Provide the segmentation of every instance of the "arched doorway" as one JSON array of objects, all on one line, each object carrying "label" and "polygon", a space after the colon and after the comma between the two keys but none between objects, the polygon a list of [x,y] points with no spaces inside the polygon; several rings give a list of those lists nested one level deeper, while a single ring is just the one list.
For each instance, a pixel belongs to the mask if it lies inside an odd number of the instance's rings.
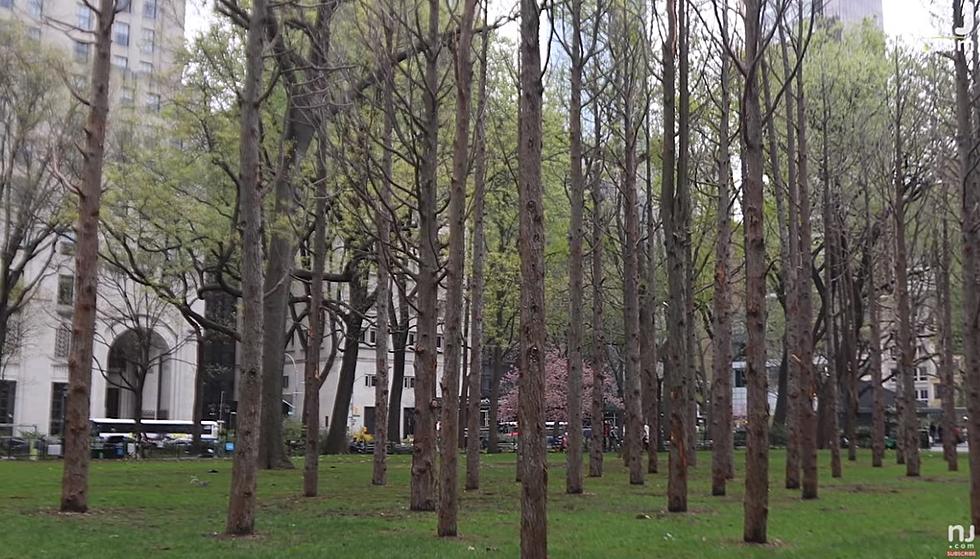
[{"label": "arched doorway", "polygon": [[170,414],[169,405],[173,391],[171,365],[172,348],[159,333],[148,329],[128,329],[113,340],[109,348],[105,372],[106,383],[105,416],[111,418],[169,419]]}]

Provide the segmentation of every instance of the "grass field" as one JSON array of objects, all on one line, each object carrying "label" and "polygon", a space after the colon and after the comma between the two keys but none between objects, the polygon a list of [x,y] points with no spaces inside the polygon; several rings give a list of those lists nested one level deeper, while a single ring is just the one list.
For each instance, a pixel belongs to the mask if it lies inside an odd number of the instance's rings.
[{"label": "grass field", "polygon": [[[410,456],[390,457],[388,487],[372,487],[370,456],[324,457],[321,463],[321,498],[300,498],[301,469],[261,473],[259,487],[258,536],[232,540],[219,536],[224,522],[231,463],[226,461],[93,462],[90,491],[92,512],[84,515],[58,514],[61,462],[0,462],[0,558],[65,557],[285,557],[354,558],[517,557],[519,546],[519,485],[514,482],[514,455],[483,456],[482,490],[463,494],[458,539],[435,538],[435,514],[407,511]],[[783,453],[772,451],[769,531],[771,544],[753,547],[742,543],[742,479],[738,474],[726,498],[709,497],[710,454],[701,453],[690,483],[689,514],[665,513],[665,473],[649,477],[645,486],[630,486],[620,460],[608,455],[606,477],[586,480],[585,495],[564,496],[564,455],[550,455],[549,544],[550,557],[632,557],[697,558],[768,557],[830,558],[945,557],[947,524],[969,524],[967,472],[947,473],[940,455],[925,453],[921,479],[907,479],[891,454],[884,469],[871,469],[867,450],[856,463],[845,462],[844,478],[832,481],[827,467],[828,455],[821,455],[821,499],[802,503],[797,492],[783,489]],[[745,455],[736,455],[737,468],[741,469]]]}]

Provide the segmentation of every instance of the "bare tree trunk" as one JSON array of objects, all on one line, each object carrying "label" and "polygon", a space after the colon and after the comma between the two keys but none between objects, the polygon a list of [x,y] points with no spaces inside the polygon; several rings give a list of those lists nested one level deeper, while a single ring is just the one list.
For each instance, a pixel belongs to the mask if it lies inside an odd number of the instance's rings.
[{"label": "bare tree trunk", "polygon": [[[801,483],[801,453],[800,440],[801,387],[800,336],[802,328],[809,328],[808,324],[801,324],[797,317],[799,313],[799,289],[803,286],[808,286],[809,277],[803,278],[798,277],[802,255],[799,233],[798,206],[798,192],[799,180],[796,157],[796,137],[793,93],[788,91],[785,96],[787,131],[786,137],[787,163],[787,180],[785,184],[789,196],[786,217],[780,212],[780,220],[785,222],[785,227],[780,227],[784,267],[783,282],[786,298],[785,345],[787,409],[785,426],[787,439],[786,450],[785,488],[790,489],[800,488]],[[784,32],[781,25],[780,32],[782,61],[785,79],[789,79],[792,74]],[[773,144],[771,150],[775,176],[779,177],[780,171],[776,157],[777,146]],[[775,142],[774,122],[770,119],[769,125],[771,142]],[[781,178],[776,179],[777,193],[782,187]],[[766,97],[770,95],[766,83]]]},{"label": "bare tree trunk", "polygon": [[683,183],[675,189],[674,167],[676,162],[675,133],[675,73],[674,60],[678,29],[676,0],[667,0],[668,34],[663,46],[664,120],[662,167],[664,171],[662,181],[661,205],[663,218],[667,266],[668,294],[667,325],[667,357],[665,367],[665,379],[668,385],[670,447],[668,485],[668,510],[672,512],[687,512],[687,474],[689,455],[687,441],[687,372],[685,354],[687,350],[687,313],[685,281],[686,266],[683,224],[683,197],[685,192]]},{"label": "bare tree trunk", "polygon": [[371,305],[367,290],[366,272],[357,264],[349,266],[351,273],[349,284],[349,310],[343,315],[344,329],[344,343],[340,368],[338,372],[337,392],[335,396],[324,451],[328,454],[346,453],[348,449],[348,422],[354,383],[364,324],[364,315]]},{"label": "bare tree trunk", "polygon": [[68,389],[65,413],[64,462],[60,510],[64,512],[86,512],[88,508],[88,478],[90,454],[90,409],[92,365],[96,315],[98,273],[99,229],[105,137],[109,110],[108,94],[110,67],[110,52],[115,4],[114,0],[100,0],[95,35],[95,57],[93,63],[88,115],[86,120],[81,183],[78,189],[78,213],[75,226],[75,259],[74,298],[69,365]]},{"label": "bare tree trunk", "polygon": [[[437,365],[438,282],[439,250],[437,212],[438,135],[439,129],[438,115],[439,89],[438,49],[426,49],[425,56],[423,103],[424,107],[422,138],[423,150],[418,191],[420,261],[417,282],[418,303],[417,322],[415,406],[416,421],[413,450],[410,510],[428,511],[436,509],[436,441],[435,416],[438,406],[435,396]],[[438,0],[429,0],[428,40],[430,44],[438,44],[440,4]]]},{"label": "bare tree trunk", "polygon": [[901,395],[904,405],[902,421],[906,475],[912,477],[919,476],[918,423],[915,394],[914,377],[915,372],[912,316],[908,288],[908,264],[905,229],[905,179],[903,167],[903,139],[901,127],[904,110],[901,87],[902,76],[900,71],[898,54],[896,53],[895,63],[896,75],[895,89],[896,101],[894,120],[894,191],[893,207],[895,242],[894,272],[895,276],[895,291],[897,303],[898,337],[897,344],[900,351],[899,373],[902,377],[902,390]]},{"label": "bare tree trunk", "polygon": [[[375,251],[377,268],[376,309],[375,319],[376,325],[375,365],[376,371],[375,398],[375,424],[372,481],[372,485],[383,486],[387,481],[388,403],[390,390],[388,356],[390,324],[389,305],[391,290],[391,220],[390,216],[391,196],[390,181],[393,173],[392,150],[392,141],[395,119],[393,100],[395,86],[392,68],[384,64],[384,89],[382,95],[384,108],[382,169],[377,181],[378,197],[375,206],[377,236]],[[384,13],[384,54],[388,56],[395,50],[393,23],[394,15],[389,12],[390,6],[386,3]]]},{"label": "bare tree trunk", "polygon": [[[814,348],[812,325],[812,312],[811,284],[812,270],[811,247],[811,205],[809,184],[806,118],[806,101],[803,83],[804,68],[802,64],[797,68],[795,81],[796,93],[795,105],[797,113],[796,123],[797,143],[797,179],[799,250],[796,293],[799,299],[798,325],[799,373],[800,401],[797,409],[799,422],[799,441],[802,475],[802,499],[814,499],[818,497],[817,422],[814,406],[817,390],[816,373],[813,366]],[[797,6],[798,35],[802,41],[804,25],[803,5],[801,1]]]},{"label": "bare tree trunk", "polygon": [[201,441],[201,424],[203,412],[203,391],[205,371],[205,336],[202,329],[199,325],[192,323],[195,336],[196,363],[195,368],[191,434],[192,438],[191,452],[202,456],[205,455],[205,448]]},{"label": "bare tree trunk", "polygon": [[[732,188],[732,177],[730,147],[730,84],[731,62],[728,56],[723,54],[720,80],[721,92],[721,114],[718,131],[718,150],[716,163],[718,175],[716,222],[717,235],[715,245],[713,313],[712,320],[713,342],[713,376],[711,402],[712,474],[712,495],[723,497],[726,493],[726,482],[733,467],[732,400],[731,374],[732,368],[732,351],[731,298],[729,272],[730,249],[732,233],[731,218]],[[728,35],[728,9],[723,12],[723,35]]]},{"label": "bare tree trunk", "polygon": [[[460,362],[464,348],[464,339],[462,334],[463,284],[465,249],[466,182],[469,162],[469,131],[472,72],[471,50],[476,0],[464,0],[459,40],[455,47],[456,95],[455,135],[453,143],[452,178],[449,196],[449,250],[447,268],[447,284],[445,328],[446,349],[444,354],[442,383],[441,460],[441,482],[437,532],[440,537],[455,537],[457,533],[458,501],[458,449],[456,445],[459,427],[459,402]],[[478,437],[478,433],[470,433],[471,437]]]},{"label": "bare tree trunk", "polygon": [[[597,163],[591,181],[590,187],[592,202],[591,250],[593,314],[592,321],[592,364],[593,380],[591,396],[591,427],[589,473],[589,477],[601,477],[603,472],[604,444],[605,431],[603,390],[606,361],[606,343],[604,330],[603,261],[603,244],[604,240],[603,217],[603,196],[599,170]],[[600,134],[598,121],[594,131],[596,135],[596,150],[600,149]]]},{"label": "bare tree trunk", "polygon": [[830,373],[826,386],[827,392],[826,407],[821,399],[821,409],[826,408],[827,430],[825,443],[829,445],[831,452],[831,467],[832,477],[841,477],[842,471],[840,456],[840,438],[838,422],[838,393],[839,379],[837,363],[837,343],[834,285],[837,281],[836,231],[833,223],[829,168],[829,141],[826,123],[829,119],[829,110],[824,77],[821,73],[821,83],[822,111],[824,123],[822,141],[821,173],[823,184],[823,214],[822,218],[824,231],[825,310],[827,361]]},{"label": "bare tree trunk", "polygon": [[[644,415],[648,431],[647,449],[648,461],[647,473],[658,473],[659,421],[659,393],[656,321],[656,235],[654,223],[653,199],[652,157],[646,156],[646,236],[645,253],[640,251],[642,283],[640,315],[641,339],[642,398]],[[649,155],[651,138],[650,115],[648,110],[645,116],[645,150]]]},{"label": "bare tree trunk", "polygon": [[622,255],[623,265],[623,311],[625,346],[624,379],[623,388],[625,408],[624,460],[629,470],[630,484],[643,484],[642,449],[642,434],[639,298],[639,262],[638,253],[640,249],[638,198],[636,187],[638,133],[642,124],[636,117],[641,80],[636,71],[635,53],[629,23],[631,14],[624,9],[613,11],[613,26],[618,27],[619,38],[611,53],[616,69],[617,97],[622,120],[623,155],[620,161],[620,188],[624,226]]},{"label": "bare tree trunk", "polygon": [[[879,302],[878,298],[876,272],[875,243],[873,235],[868,235],[866,252],[868,260],[867,291],[870,328],[869,352],[872,396],[872,420],[871,431],[872,467],[882,467],[885,450],[884,390],[882,384],[881,334]],[[866,188],[865,197],[866,221],[870,226],[872,222],[868,190]]]},{"label": "bare tree trunk", "polygon": [[[480,97],[478,102],[474,154],[473,233],[472,256],[473,260],[470,290],[471,310],[469,392],[467,430],[466,490],[477,490],[480,484],[480,435],[481,379],[483,368],[483,326],[485,271],[486,243],[484,225],[486,174],[485,114],[486,110],[489,37],[487,27],[487,5],[483,3],[484,17],[481,50],[481,64],[478,88]],[[489,427],[489,433],[496,433],[497,427],[492,423]]]},{"label": "bare tree trunk", "polygon": [[955,408],[955,364],[953,356],[952,304],[950,298],[951,247],[949,242],[948,217],[944,214],[942,218],[941,247],[937,252],[939,263],[937,277],[940,321],[939,319],[941,378],[940,382],[943,438],[943,454],[950,471],[958,471],[958,459],[956,445],[956,428],[957,424]]},{"label": "bare tree trunk", "polygon": [[397,307],[392,303],[393,299],[389,297],[389,317],[392,327],[393,364],[388,417],[389,421],[388,434],[390,442],[399,443],[402,439],[401,423],[402,419],[401,403],[405,377],[406,355],[409,327],[409,305],[406,290],[407,286],[404,273],[395,271],[393,281],[397,287],[398,299]]},{"label": "bare tree trunk", "polygon": [[536,0],[521,0],[520,38],[519,165],[520,233],[519,247],[522,279],[521,300],[519,368],[521,372],[519,391],[519,417],[522,481],[521,552],[522,559],[544,559],[547,555],[547,463],[543,401],[545,386],[544,355],[545,350],[544,249],[545,237],[541,175],[542,129],[542,101],[543,91],[539,39],[540,12]]},{"label": "bare tree trunk", "polygon": [[569,190],[571,215],[569,225],[569,320],[567,344],[568,364],[567,395],[568,425],[568,447],[566,457],[566,494],[580,494],[583,490],[582,454],[582,421],[581,398],[583,362],[582,335],[583,293],[583,224],[584,192],[582,124],[581,120],[582,98],[582,81],[584,66],[581,39],[581,24],[582,0],[573,0],[571,6],[570,86],[569,117],[570,167],[570,186]]},{"label": "bare tree trunk", "polygon": [[242,245],[242,321],[241,360],[238,387],[237,430],[226,529],[226,533],[233,535],[248,535],[254,531],[262,389],[263,267],[262,236],[261,232],[262,210],[260,188],[260,112],[263,60],[263,40],[268,14],[265,0],[253,0],[246,42],[246,76],[241,106],[240,168],[239,185],[239,227]]},{"label": "bare tree trunk", "polygon": [[763,543],[767,542],[769,444],[768,437],[768,401],[765,336],[766,322],[765,293],[765,275],[766,271],[763,223],[764,214],[763,157],[762,132],[763,121],[759,102],[758,63],[763,46],[760,28],[760,5],[758,0],[746,0],[744,17],[745,35],[745,57],[748,66],[744,86],[742,135],[745,153],[746,181],[743,187],[743,200],[746,271],[747,389],[748,425],[744,506],[745,512],[743,538],[747,543]]},{"label": "bare tree trunk", "polygon": [[[326,239],[326,217],[327,203],[326,176],[321,176],[315,189],[313,251],[310,290],[310,300],[307,320],[308,326],[308,336],[304,367],[304,393],[303,414],[305,434],[303,491],[305,496],[314,497],[318,494],[319,430],[320,405],[319,400],[320,376],[320,350],[323,339],[322,305],[323,301],[323,277],[327,250]],[[319,165],[323,165],[324,155],[321,148]],[[321,175],[325,174],[321,168]]]},{"label": "bare tree trunk", "polygon": [[691,248],[691,231],[692,217],[689,168],[690,154],[690,111],[689,61],[690,26],[689,2],[682,0],[678,7],[678,44],[679,48],[678,63],[678,132],[677,171],[678,215],[682,217],[674,234],[680,234],[682,242],[684,285],[684,306],[687,317],[684,337],[685,349],[681,354],[684,360],[682,371],[685,378],[685,405],[687,415],[685,438],[687,449],[688,466],[697,467],[697,400],[698,377],[695,362],[697,351],[695,340],[696,319],[695,315],[693,259]]},{"label": "bare tree trunk", "polygon": [[860,374],[858,370],[858,351],[857,343],[860,333],[859,319],[857,315],[860,305],[859,296],[856,292],[850,264],[850,259],[847,255],[847,251],[841,249],[842,275],[842,285],[844,306],[844,336],[842,336],[845,356],[847,363],[845,425],[845,435],[848,440],[848,461],[857,461],[857,451],[856,428],[858,409],[858,389],[857,385]]},{"label": "bare tree trunk", "polygon": [[[971,489],[970,497],[972,525],[980,525],[980,272],[977,252],[980,248],[980,196],[977,189],[976,156],[973,152],[977,139],[972,120],[973,115],[967,65],[963,49],[957,49],[954,53],[956,78],[957,126],[956,142],[962,188],[962,226],[964,325],[963,331],[964,349],[964,376],[966,384]],[[954,30],[964,27],[963,0],[954,0]]]}]

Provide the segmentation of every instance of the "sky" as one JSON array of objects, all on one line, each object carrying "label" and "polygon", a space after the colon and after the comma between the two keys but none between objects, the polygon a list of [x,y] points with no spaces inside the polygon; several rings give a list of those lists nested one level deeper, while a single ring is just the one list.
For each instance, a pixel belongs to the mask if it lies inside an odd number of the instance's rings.
[{"label": "sky", "polygon": [[[936,15],[941,10],[948,10],[948,2],[938,2],[934,0],[883,0],[883,9],[884,29],[888,36],[903,41],[911,46],[925,48],[932,44],[949,40],[945,38],[949,34],[948,25],[941,24]],[[187,0],[187,12],[185,26],[185,35],[189,40],[204,31],[213,15],[211,7],[213,0]],[[498,0],[499,13],[503,13],[507,7],[501,4],[517,3],[510,0]]]}]

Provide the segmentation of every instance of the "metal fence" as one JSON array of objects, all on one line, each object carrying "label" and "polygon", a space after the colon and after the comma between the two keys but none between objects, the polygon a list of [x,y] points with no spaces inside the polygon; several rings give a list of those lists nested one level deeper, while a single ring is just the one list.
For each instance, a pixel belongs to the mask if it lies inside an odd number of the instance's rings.
[{"label": "metal fence", "polygon": [[0,423],[0,459],[40,459],[52,457],[59,457],[61,453],[61,439],[56,437],[49,437],[41,435],[37,425]]}]

